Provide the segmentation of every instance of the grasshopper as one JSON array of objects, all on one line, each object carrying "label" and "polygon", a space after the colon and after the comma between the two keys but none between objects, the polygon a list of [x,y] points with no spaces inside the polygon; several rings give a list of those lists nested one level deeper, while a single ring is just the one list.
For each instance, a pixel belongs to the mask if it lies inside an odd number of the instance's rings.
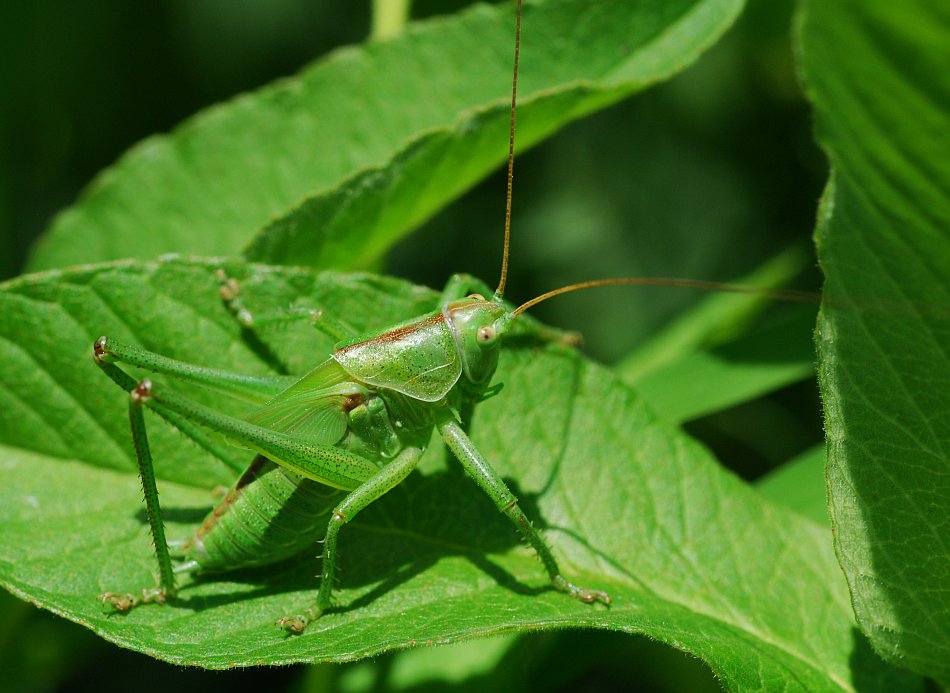
[{"label": "grasshopper", "polygon": [[[508,259],[521,8],[518,2],[503,260],[500,283],[494,291],[471,277],[456,274],[449,281],[434,312],[373,334],[361,335],[318,310],[300,310],[270,318],[278,321],[304,319],[337,342],[326,359],[288,387],[285,377],[254,378],[180,362],[101,336],[94,344],[94,360],[101,370],[130,396],[128,407],[133,446],[145,494],[146,507],[159,565],[159,586],[134,593],[107,592],[99,596],[103,603],[123,612],[147,603],[164,603],[176,597],[175,573],[198,571],[211,573],[276,563],[312,547],[323,534],[322,567],[316,603],[305,612],[281,617],[276,623],[288,633],[298,634],[331,607],[339,531],[362,510],[404,480],[417,465],[435,429],[474,481],[539,556],[554,588],[584,603],[611,604],[607,592],[574,584],[563,575],[548,543],[518,505],[517,499],[469,437],[464,426],[477,403],[495,394],[500,386],[492,384],[504,335],[520,313],[544,298],[595,284],[566,286],[512,310],[503,301]],[[252,462],[189,540],[177,545],[183,559],[174,566],[164,529],[142,407],[150,409],[213,453],[204,428],[224,436],[233,444],[257,453]],[[259,403],[258,407],[242,418],[227,416],[154,383],[151,378],[135,380],[120,364],[194,383]],[[221,299],[246,330],[267,321],[243,304],[238,282],[221,272]],[[607,280],[598,283],[629,283],[635,280]]]}]

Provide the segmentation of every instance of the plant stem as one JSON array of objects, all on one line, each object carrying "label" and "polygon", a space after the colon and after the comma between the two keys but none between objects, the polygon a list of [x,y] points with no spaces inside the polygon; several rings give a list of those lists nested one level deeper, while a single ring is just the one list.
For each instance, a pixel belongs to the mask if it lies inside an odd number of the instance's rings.
[{"label": "plant stem", "polygon": [[400,33],[405,26],[409,17],[411,0],[373,0],[372,7],[372,14],[371,39],[383,39],[392,37]]}]

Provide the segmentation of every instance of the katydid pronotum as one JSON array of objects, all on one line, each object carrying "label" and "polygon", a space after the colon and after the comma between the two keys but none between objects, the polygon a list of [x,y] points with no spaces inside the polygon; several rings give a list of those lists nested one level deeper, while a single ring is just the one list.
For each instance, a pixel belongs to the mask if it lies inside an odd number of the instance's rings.
[{"label": "katydid pronotum", "polygon": [[[305,319],[337,342],[329,357],[288,388],[280,378],[249,378],[182,363],[101,337],[94,345],[95,363],[128,394],[133,445],[140,469],[159,566],[159,586],[136,593],[105,592],[100,598],[121,612],[146,603],[162,603],[176,596],[175,573],[194,571],[216,572],[274,563],[312,548],[322,536],[322,570],[316,603],[304,612],[280,617],[277,624],[290,633],[300,633],[331,606],[339,530],[361,510],[405,479],[417,465],[434,429],[500,511],[510,519],[527,544],[537,552],[554,588],[586,603],[610,604],[607,592],[573,584],[561,572],[552,550],[518,505],[517,500],[468,437],[464,427],[473,406],[498,390],[492,383],[503,336],[520,313],[550,295],[601,284],[651,283],[635,279],[604,280],[565,287],[511,310],[503,303],[508,254],[520,8],[516,41],[508,188],[501,282],[495,291],[469,277],[455,276],[444,289],[436,311],[372,335],[357,335],[341,322],[314,309],[272,317],[276,320]],[[258,453],[247,470],[181,549],[183,560],[175,567],[165,538],[142,407],[146,406],[199,442],[205,428],[225,436],[233,443]],[[135,381],[119,364],[133,366],[257,401],[260,406],[241,419],[223,415],[145,379]],[[266,320],[243,302],[239,284],[225,274],[221,276],[221,297],[237,320],[250,330]],[[311,517],[308,523],[287,523],[281,516]]]}]

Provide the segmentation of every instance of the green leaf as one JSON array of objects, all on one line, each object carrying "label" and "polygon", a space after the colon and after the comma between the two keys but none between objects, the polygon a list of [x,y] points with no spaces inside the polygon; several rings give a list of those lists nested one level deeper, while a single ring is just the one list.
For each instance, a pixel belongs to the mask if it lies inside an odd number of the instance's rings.
[{"label": "green leaf", "polygon": [[828,437],[830,506],[838,556],[849,583],[858,623],[877,651],[887,659],[950,684],[950,375],[950,97],[950,6],[921,0],[894,3],[884,0],[808,1],[803,6],[800,41],[806,88],[815,107],[818,136],[835,171],[823,199],[816,239],[826,282],[826,301],[819,320],[820,377]]},{"label": "green leaf", "polygon": [[[695,306],[626,357],[616,368],[626,382],[636,385],[647,375],[670,364],[687,358],[703,349],[726,342],[744,333],[750,323],[770,301],[764,294],[741,293],[709,293]],[[799,247],[791,247],[774,256],[735,284],[742,286],[753,286],[769,289],[782,287],[799,274],[808,259]]]},{"label": "green leaf", "polygon": [[[167,136],[152,137],[138,145],[92,183],[78,203],[59,216],[29,263],[33,270],[126,257],[148,258],[169,252],[232,256],[249,243],[248,256],[275,262],[339,268],[365,267],[396,239],[480,179],[505,159],[514,18],[510,7],[478,7],[452,18],[415,25],[393,40],[338,51],[297,76],[200,113]],[[527,5],[518,146],[526,148],[572,120],[680,71],[720,36],[740,12],[743,0],[679,0],[657,3],[602,2],[593,5],[583,0],[548,0]]]},{"label": "green leaf", "polygon": [[684,422],[738,405],[807,378],[814,378],[814,349],[812,339],[816,309],[811,306],[797,306],[783,311],[766,324],[757,327],[744,337],[722,346],[688,354],[671,363],[660,365],[640,377],[635,386],[655,411],[671,422]]},{"label": "green leaf", "polygon": [[[154,585],[154,561],[126,431],[125,396],[102,376],[91,360],[91,342],[104,333],[195,363],[259,374],[267,370],[218,299],[215,261],[170,260],[147,264],[126,262],[30,276],[0,286],[0,357],[9,368],[0,390],[0,439],[4,481],[0,488],[0,581],[14,593],[91,628],[109,640],[171,662],[213,668],[306,661],[345,661],[425,642],[439,643],[517,630],[587,627],[648,635],[703,659],[730,689],[900,690],[914,683],[877,660],[854,630],[848,596],[824,528],[763,501],[758,494],[719,466],[703,447],[652,415],[640,399],[608,372],[563,345],[544,346],[525,336],[510,341],[496,379],[506,388],[477,409],[473,438],[518,494],[528,514],[544,527],[568,575],[582,583],[609,590],[615,600],[611,608],[583,605],[550,590],[537,559],[521,547],[511,526],[434,443],[419,471],[342,531],[339,606],[298,637],[288,637],[273,625],[277,617],[305,608],[314,600],[318,562],[307,554],[277,566],[188,581],[175,602],[116,615],[100,608],[98,593]],[[393,279],[234,264],[225,269],[241,282],[248,306],[311,306],[342,315],[358,329],[380,328],[430,307],[437,294]],[[186,538],[214,503],[210,488],[229,479],[224,468],[152,416],[148,418],[170,538]],[[295,373],[318,361],[329,347],[311,328],[300,326],[261,336]],[[230,412],[241,407],[184,386],[194,396]]]},{"label": "green leaf", "polygon": [[[815,358],[812,336],[816,310],[810,306],[786,306],[750,329],[750,325],[770,300],[763,294],[725,293],[709,295],[625,358],[616,368],[618,375],[642,394],[654,409],[670,422],[684,422],[737,405],[812,376]],[[743,279],[738,285],[776,289],[785,285],[801,272],[807,261],[805,253],[797,247],[791,247],[773,257]]]},{"label": "green leaf", "polygon": [[[512,633],[494,637],[463,641],[435,648],[420,648],[404,651],[386,667],[385,672],[375,672],[366,682],[371,685],[358,688],[350,682],[362,675],[360,670],[350,670],[340,684],[343,689],[369,691],[374,690],[373,683],[378,684],[381,674],[385,677],[387,690],[410,690],[424,686],[451,686],[455,689],[464,684],[484,684],[484,677],[492,674],[500,669],[511,652],[517,648],[519,638]],[[366,663],[371,668],[377,663]]]},{"label": "green leaf", "polygon": [[824,445],[820,445],[808,450],[756,481],[756,487],[763,496],[774,502],[789,508],[818,523],[824,524],[828,523],[828,510],[825,489],[824,470],[826,453]]}]

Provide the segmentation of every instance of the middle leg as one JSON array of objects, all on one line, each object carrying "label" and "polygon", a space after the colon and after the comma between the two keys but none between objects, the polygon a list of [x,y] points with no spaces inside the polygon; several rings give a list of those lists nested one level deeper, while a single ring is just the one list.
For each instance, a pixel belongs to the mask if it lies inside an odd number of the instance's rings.
[{"label": "middle leg", "polygon": [[436,424],[439,432],[446,444],[473,479],[493,501],[497,507],[518,529],[525,543],[535,550],[544,566],[555,589],[586,603],[600,602],[609,605],[611,600],[606,592],[575,585],[564,578],[552,551],[539,530],[535,528],[519,506],[517,499],[497,473],[479,451],[454,419],[447,418]]},{"label": "middle leg", "polygon": [[351,493],[334,509],[329,522],[323,545],[323,558],[320,584],[315,608],[304,613],[284,617],[278,620],[277,625],[289,632],[298,634],[330,607],[337,554],[337,539],[340,529],[363,509],[402,482],[416,466],[423,452],[422,448],[410,447],[403,450],[393,460]]}]

